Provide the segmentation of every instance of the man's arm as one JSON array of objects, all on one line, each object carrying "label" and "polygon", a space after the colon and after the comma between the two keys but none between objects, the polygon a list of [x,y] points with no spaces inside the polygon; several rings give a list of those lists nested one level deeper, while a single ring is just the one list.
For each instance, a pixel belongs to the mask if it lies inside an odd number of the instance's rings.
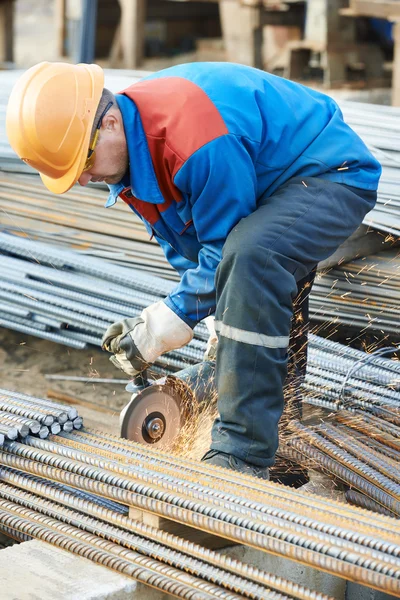
[{"label": "man's arm", "polygon": [[193,327],[201,320],[215,311],[215,292],[214,279],[216,269],[221,259],[223,245],[230,231],[241,219],[256,209],[256,175],[252,159],[240,141],[234,136],[228,135],[217,139],[198,150],[182,167],[175,178],[175,184],[189,197],[192,207],[192,216],[198,239],[202,247],[198,256],[198,265],[186,260],[172,249],[168,249],[165,242],[161,244],[168,259],[175,268],[183,272],[181,281],[165,300],[156,303],[143,310],[140,317],[124,320],[109,327],[103,338],[103,348],[115,354],[110,360],[132,377],[154,362],[161,354],[189,343],[193,336]]},{"label": "man's arm", "polygon": [[256,189],[257,181],[253,160],[240,139],[233,135],[225,135],[205,145],[187,160],[177,174],[174,181],[175,185],[188,196],[192,207],[193,222],[202,248],[199,253],[198,265],[188,269],[183,273],[181,281],[165,300],[167,305],[192,328],[202,319],[215,312],[215,288],[214,281],[216,269],[222,257],[222,248],[229,233],[240,220],[254,211],[256,207]]},{"label": "man's arm", "polygon": [[197,264],[182,256],[164,239],[154,235],[154,237],[158,243],[161,247],[166,258],[170,265],[178,272],[181,277],[184,275],[187,270],[196,268]]}]

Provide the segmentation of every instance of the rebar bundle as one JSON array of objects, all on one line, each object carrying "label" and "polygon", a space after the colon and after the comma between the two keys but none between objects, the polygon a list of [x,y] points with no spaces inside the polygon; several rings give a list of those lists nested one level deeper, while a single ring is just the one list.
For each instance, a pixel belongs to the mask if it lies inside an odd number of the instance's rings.
[{"label": "rebar bundle", "polygon": [[398,334],[398,316],[400,308],[400,261],[399,250],[391,249],[338,266],[326,272],[317,274],[310,297],[310,315],[314,322],[348,326],[361,332],[376,333],[394,336]]},{"label": "rebar bundle", "polygon": [[[184,524],[344,577],[387,592],[400,593],[400,530],[395,520],[384,516],[370,517],[370,513],[317,497],[311,499],[298,491],[162,453],[149,446],[142,446],[99,432],[85,430],[41,440],[27,436],[24,443],[6,442],[0,457],[1,472],[0,495],[0,523],[24,533],[50,542],[111,566],[111,555],[128,562],[133,570],[122,570],[136,577],[133,565],[141,564],[160,575],[160,581],[169,574],[172,580],[179,580],[182,570],[193,575],[185,581],[188,586],[209,593],[197,597],[237,597],[228,595],[212,596],[225,590],[226,595],[239,591],[242,598],[319,598],[320,595],[218,554],[138,521],[93,501],[90,494]],[[190,597],[186,588],[174,588],[178,597]],[[87,495],[77,497],[75,489]],[[172,568],[165,571],[165,563]]]},{"label": "rebar bundle", "polygon": [[23,440],[30,435],[43,439],[52,434],[57,434],[62,431],[69,432],[82,427],[82,420],[75,407],[65,406],[56,402],[0,388],[0,448],[6,441]]},{"label": "rebar bundle", "polygon": [[122,201],[116,203],[112,210],[103,207],[109,194],[100,185],[92,185],[85,187],[76,186],[64,195],[62,203],[42,185],[40,178],[28,175],[0,173],[0,230],[6,232],[50,244],[58,248],[73,249],[85,255],[103,258],[109,262],[143,271],[173,280],[178,280],[178,274],[167,262],[159,245],[151,239],[142,222]]},{"label": "rebar bundle", "polygon": [[[84,256],[72,251],[9,235],[0,233],[0,253],[1,257],[0,274],[1,283],[0,296],[1,307],[0,326],[6,327],[83,350],[89,344],[100,346],[102,335],[110,324],[116,321],[139,314],[143,308],[165,297],[175,284],[170,281],[128,268],[110,264],[102,259]],[[186,347],[171,353],[167,360],[162,356],[157,364],[176,370],[201,359],[207,337],[206,327],[201,323],[196,329],[194,340]]]},{"label": "rebar bundle", "polygon": [[308,415],[308,426],[293,420],[286,431],[279,450],[281,456],[302,466],[326,473],[350,487],[348,500],[360,506],[396,517],[400,517],[400,477],[399,473],[400,449],[400,417],[399,362],[378,356],[370,355],[312,335],[310,341],[312,350],[303,387],[303,401],[307,404],[327,409],[315,417]]}]

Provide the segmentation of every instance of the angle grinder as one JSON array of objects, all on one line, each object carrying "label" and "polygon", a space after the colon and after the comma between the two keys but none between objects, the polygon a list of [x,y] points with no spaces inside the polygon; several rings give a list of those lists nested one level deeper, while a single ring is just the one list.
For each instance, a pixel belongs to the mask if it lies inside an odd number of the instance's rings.
[{"label": "angle grinder", "polygon": [[132,394],[130,401],[120,414],[121,437],[144,444],[154,444],[161,448],[171,448],[187,420],[197,412],[199,408],[215,396],[215,361],[204,361],[173,374],[161,378],[153,382],[149,381],[146,372],[139,375],[124,388]]}]

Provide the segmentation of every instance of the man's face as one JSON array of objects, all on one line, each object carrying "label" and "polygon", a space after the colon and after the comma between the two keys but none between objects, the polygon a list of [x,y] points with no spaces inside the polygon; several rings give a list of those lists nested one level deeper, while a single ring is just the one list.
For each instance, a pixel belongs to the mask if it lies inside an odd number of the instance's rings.
[{"label": "man's face", "polygon": [[88,171],[84,171],[79,178],[78,181],[81,186],[86,186],[90,181],[95,182],[104,182],[108,184],[115,184],[119,182],[125,174],[128,168],[128,154],[126,140],[122,120],[122,115],[118,112],[110,112],[104,117],[98,140],[95,149],[95,159],[93,165]]}]

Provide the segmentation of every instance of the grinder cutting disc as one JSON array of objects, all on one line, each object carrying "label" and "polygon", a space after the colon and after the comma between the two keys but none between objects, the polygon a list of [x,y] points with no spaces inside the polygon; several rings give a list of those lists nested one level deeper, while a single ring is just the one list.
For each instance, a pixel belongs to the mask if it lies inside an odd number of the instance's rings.
[{"label": "grinder cutting disc", "polygon": [[121,415],[121,436],[127,439],[144,444],[155,444],[160,448],[172,447],[186,419],[186,412],[182,396],[177,390],[174,382],[166,378],[162,384],[157,383],[150,386],[133,395],[130,403],[126,406]]}]

